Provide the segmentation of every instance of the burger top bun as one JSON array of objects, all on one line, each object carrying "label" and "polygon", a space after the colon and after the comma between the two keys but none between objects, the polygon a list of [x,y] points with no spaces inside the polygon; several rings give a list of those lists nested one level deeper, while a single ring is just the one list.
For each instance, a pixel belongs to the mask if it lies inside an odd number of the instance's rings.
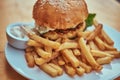
[{"label": "burger top bun", "polygon": [[87,6],[84,0],[38,0],[35,4],[33,10],[33,17],[35,21],[35,22],[38,26],[47,27],[54,29],[64,29],[73,28],[80,23],[84,22],[88,15],[88,11]]}]

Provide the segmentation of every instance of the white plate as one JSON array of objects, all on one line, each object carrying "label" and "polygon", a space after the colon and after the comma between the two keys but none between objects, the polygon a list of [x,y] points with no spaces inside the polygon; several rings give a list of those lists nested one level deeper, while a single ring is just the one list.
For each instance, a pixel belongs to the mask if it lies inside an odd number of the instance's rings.
[{"label": "white plate", "polygon": [[[5,52],[5,56],[6,56],[8,62],[12,67],[14,69],[19,73],[25,77],[26,77],[33,80],[74,80],[72,79],[77,80],[111,80],[119,76],[120,74],[120,59],[114,59],[110,64],[106,65],[104,65],[102,70],[100,70],[102,71],[98,73],[94,71],[90,72],[92,73],[85,74],[82,76],[77,76],[77,75],[73,77],[69,77],[68,75],[64,73],[62,76],[54,77],[54,78],[48,75],[38,68],[39,67],[30,68],[27,66],[26,61],[24,56],[24,52],[23,50],[19,50],[12,47],[8,44],[6,44]],[[120,33],[115,30],[112,28],[105,25],[104,24],[104,29],[114,41],[115,42],[115,46],[119,51],[120,49]]]}]

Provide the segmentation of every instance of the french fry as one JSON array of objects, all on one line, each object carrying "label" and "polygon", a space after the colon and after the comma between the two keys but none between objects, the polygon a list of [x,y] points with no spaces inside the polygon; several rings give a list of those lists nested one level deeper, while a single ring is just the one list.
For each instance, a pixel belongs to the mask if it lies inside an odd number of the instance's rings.
[{"label": "french fry", "polygon": [[55,59],[59,56],[60,53],[58,52],[53,52],[52,56],[50,58],[46,59],[46,62],[48,62]]},{"label": "french fry", "polygon": [[34,67],[35,65],[34,57],[33,56],[31,52],[26,52],[25,54],[25,58],[29,67]]},{"label": "french fry", "polygon": [[56,57],[54,60],[53,58],[50,62],[54,64],[58,65],[58,59]]},{"label": "french fry", "polygon": [[120,58],[120,51],[103,51],[109,54],[114,55],[115,58]]},{"label": "french fry", "polygon": [[85,73],[85,69],[81,67],[77,67],[76,69],[76,73],[80,76],[84,74]]},{"label": "french fry", "polygon": [[33,46],[37,47],[41,47],[44,46],[39,43],[31,39],[29,39],[27,43],[28,46]]},{"label": "french fry", "polygon": [[79,49],[76,48],[72,50],[75,56],[77,56],[81,55],[81,53]]},{"label": "french fry", "polygon": [[90,51],[90,47],[87,43],[86,46],[88,50],[89,51]]},{"label": "french fry", "polygon": [[58,71],[58,75],[62,75],[63,73],[63,69],[57,65],[52,63],[49,63],[49,65]]},{"label": "french fry", "polygon": [[58,63],[60,66],[65,64],[65,62],[61,56],[59,56],[58,59]]},{"label": "french fry", "polygon": [[65,69],[66,73],[72,77],[76,74],[76,70],[72,67],[68,65],[65,65]]},{"label": "french fry", "polygon": [[83,53],[82,55],[82,51],[80,57],[82,62],[87,63],[87,61],[84,55]]},{"label": "french fry", "polygon": [[92,40],[99,34],[100,34],[101,31],[103,26],[101,25],[103,24],[99,24],[95,29],[86,39],[88,41]]},{"label": "french fry", "polygon": [[35,34],[29,34],[29,37],[34,40],[46,46],[56,49],[58,49],[60,45],[60,43],[46,39],[39,36]]},{"label": "french fry", "polygon": [[78,41],[79,45],[81,49],[82,53],[85,57],[91,66],[96,70],[101,70],[102,68],[95,60],[90,52],[87,48],[86,44],[82,36]]},{"label": "french fry", "polygon": [[87,73],[91,72],[92,68],[83,62],[79,60],[80,66],[85,69],[86,74]]},{"label": "french fry", "polygon": [[62,51],[62,54],[69,60],[73,67],[78,67],[79,65],[79,61],[74,55],[72,51],[73,50],[67,49],[66,49]]},{"label": "french fry", "polygon": [[44,58],[40,58],[36,57],[38,58],[34,58],[36,64],[39,65],[39,66],[44,64],[46,60]]},{"label": "french fry", "polygon": [[99,50],[95,43],[93,41],[89,41],[88,43],[90,47],[91,50]]},{"label": "french fry", "polygon": [[52,48],[47,46],[44,47],[44,48],[46,52],[53,54],[52,53]]},{"label": "french fry", "polygon": [[49,64],[46,63],[40,66],[39,67],[45,72],[53,77],[56,77],[58,75],[58,71],[49,65]]},{"label": "french fry", "polygon": [[105,50],[104,42],[97,36],[97,38],[96,36],[94,40],[96,44],[98,46],[100,50]]},{"label": "french fry", "polygon": [[105,43],[103,44],[107,50],[116,51],[118,50],[112,46],[109,45]]},{"label": "french fry", "polygon": [[33,51],[32,52],[33,57],[38,57],[38,56],[35,50]]},{"label": "french fry", "polygon": [[30,46],[26,48],[25,51],[26,52],[31,52],[35,49],[34,48]]},{"label": "french fry", "polygon": [[37,53],[38,53],[39,57],[40,55],[41,57],[46,59],[51,57],[52,54],[47,52],[42,49],[38,47],[35,48]]},{"label": "french fry", "polygon": [[76,34],[80,37],[83,37],[85,39],[93,32],[90,31],[87,31],[83,32],[79,32]]},{"label": "french fry", "polygon": [[66,64],[69,64],[70,62],[63,54],[62,57]]},{"label": "french fry", "polygon": [[39,56],[35,51],[31,52],[33,53],[34,60],[36,59],[34,58],[39,58]]},{"label": "french fry", "polygon": [[78,48],[78,44],[75,42],[65,42],[62,44],[61,45],[57,51],[58,51],[66,49],[74,48]]},{"label": "french fry", "polygon": [[[52,60],[56,60],[54,59],[59,56],[59,52],[53,52],[52,56],[51,57],[47,59],[41,60],[42,62],[42,64],[49,62]],[[38,61],[39,63],[39,60]],[[44,60],[45,60],[45,61],[44,62]]]},{"label": "french fry", "polygon": [[110,45],[113,45],[115,43],[113,41],[107,34],[103,29],[102,31],[102,36],[106,42],[107,43]]},{"label": "french fry", "polygon": [[111,57],[113,58],[114,56],[105,52],[96,50],[91,50],[92,55],[96,57],[108,57],[106,56]]},{"label": "french fry", "polygon": [[[109,45],[113,45],[114,43],[114,42],[107,34],[103,29],[101,32],[103,38]],[[96,19],[95,21],[94,19],[93,23],[96,28],[99,24]]]},{"label": "french fry", "polygon": [[96,62],[102,65],[103,64],[109,64],[112,60],[112,58],[110,57],[101,57],[103,58],[99,58],[95,61],[98,61]]}]

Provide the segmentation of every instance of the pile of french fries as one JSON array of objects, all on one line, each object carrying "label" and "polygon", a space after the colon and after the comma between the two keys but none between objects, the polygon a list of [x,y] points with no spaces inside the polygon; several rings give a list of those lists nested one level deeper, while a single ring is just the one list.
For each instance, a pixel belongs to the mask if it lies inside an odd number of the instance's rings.
[{"label": "pile of french fries", "polygon": [[113,41],[106,33],[103,29],[103,25],[101,24],[99,24],[95,21],[94,20],[94,25],[95,29],[90,31],[86,30],[87,31],[83,31],[85,26],[84,26],[77,30],[76,31],[75,33],[68,32],[68,33],[62,35],[55,32],[47,33],[42,36],[41,36],[34,34],[28,34],[28,35],[30,39],[27,43],[28,46],[25,51],[25,56],[27,63],[29,67],[33,67],[36,65],[42,70],[53,77],[59,76],[63,74],[63,70],[64,71],[69,75],[72,76],[76,75],[76,74],[81,76],[82,75],[85,73],[90,73],[92,70],[99,71],[103,68],[103,64],[108,64],[115,58],[119,58],[120,56],[120,51],[119,51],[114,47],[114,43]]}]

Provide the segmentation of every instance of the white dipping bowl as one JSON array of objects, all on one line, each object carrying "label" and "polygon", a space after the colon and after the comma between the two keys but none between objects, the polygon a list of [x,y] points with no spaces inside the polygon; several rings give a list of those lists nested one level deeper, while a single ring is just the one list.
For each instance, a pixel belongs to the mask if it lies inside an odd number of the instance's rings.
[{"label": "white dipping bowl", "polygon": [[11,28],[18,26],[23,26],[21,25],[29,26],[33,26],[35,24],[33,23],[14,23],[9,25],[8,25],[6,29],[6,36],[9,44],[13,47],[19,49],[25,49],[27,47],[26,42],[27,42],[29,38],[23,38],[25,39],[19,38],[15,36],[10,32]]}]

